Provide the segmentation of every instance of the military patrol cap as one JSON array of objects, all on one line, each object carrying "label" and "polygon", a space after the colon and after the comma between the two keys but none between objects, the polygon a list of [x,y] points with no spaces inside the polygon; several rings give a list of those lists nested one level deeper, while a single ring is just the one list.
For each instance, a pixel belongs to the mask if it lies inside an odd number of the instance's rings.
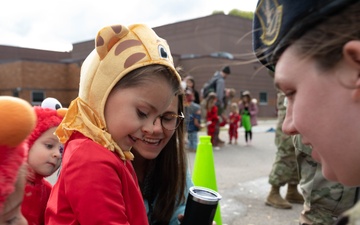
[{"label": "military patrol cap", "polygon": [[356,2],[360,0],[276,0],[259,0],[257,6],[254,16],[253,25],[253,48],[259,61],[273,71],[277,60],[286,48],[294,41],[298,39],[307,31],[326,19],[330,16],[335,14]]}]

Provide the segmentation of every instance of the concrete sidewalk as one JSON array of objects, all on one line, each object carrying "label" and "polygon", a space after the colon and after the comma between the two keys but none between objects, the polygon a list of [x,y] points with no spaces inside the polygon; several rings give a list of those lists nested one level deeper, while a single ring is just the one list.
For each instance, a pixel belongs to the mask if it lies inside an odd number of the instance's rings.
[{"label": "concrete sidewalk", "polygon": [[[268,176],[270,172],[275,158],[276,148],[274,142],[277,119],[271,120],[259,120],[259,125],[253,128],[253,140],[251,146],[245,146],[244,133],[243,128],[239,128],[239,134],[238,145],[232,145],[226,144],[217,151],[213,151],[218,191],[224,198],[220,201],[222,221],[222,225],[298,225],[298,219],[303,206],[298,204],[293,204],[293,208],[286,210],[273,208],[265,205],[265,200],[270,190],[270,186],[268,182]],[[196,152],[188,152],[190,171],[193,168]],[[220,133],[220,138],[227,142],[228,136],[226,128],[223,128]],[[280,189],[282,194],[285,197],[286,190],[286,186]],[[202,131],[198,135],[206,135],[206,131]]]}]

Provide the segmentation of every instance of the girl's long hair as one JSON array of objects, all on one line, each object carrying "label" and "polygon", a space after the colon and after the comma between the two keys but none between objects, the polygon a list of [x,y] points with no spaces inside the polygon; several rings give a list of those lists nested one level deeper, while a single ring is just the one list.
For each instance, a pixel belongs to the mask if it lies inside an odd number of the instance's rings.
[{"label": "girl's long hair", "polygon": [[[158,225],[168,225],[177,205],[185,202],[185,194],[184,190],[186,186],[186,181],[187,165],[186,154],[184,148],[184,123],[182,122],[159,155],[158,157],[150,162],[150,166],[153,170],[152,175],[149,179],[151,179],[152,187],[153,201],[155,198],[151,221],[156,221],[156,223],[151,223]],[[178,114],[182,113],[184,109],[183,102],[184,94],[178,94]],[[149,196],[143,196],[148,200]]]}]

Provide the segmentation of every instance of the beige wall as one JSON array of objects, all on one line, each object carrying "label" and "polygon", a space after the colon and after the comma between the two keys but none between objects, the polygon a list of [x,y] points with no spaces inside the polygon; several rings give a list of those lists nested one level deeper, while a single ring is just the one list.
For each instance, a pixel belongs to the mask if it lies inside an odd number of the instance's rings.
[{"label": "beige wall", "polygon": [[69,105],[72,99],[76,98],[78,91],[80,69],[77,64],[67,64],[31,61],[18,61],[4,64],[0,64],[0,95],[13,95],[16,88],[21,87],[21,90],[18,92],[20,97],[30,102],[31,102],[32,91],[42,91],[45,93],[45,97],[55,97],[66,107]]}]

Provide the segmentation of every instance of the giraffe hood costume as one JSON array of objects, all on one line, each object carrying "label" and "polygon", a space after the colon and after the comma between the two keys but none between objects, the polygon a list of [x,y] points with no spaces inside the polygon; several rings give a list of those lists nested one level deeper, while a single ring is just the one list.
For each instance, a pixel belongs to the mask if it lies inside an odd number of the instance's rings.
[{"label": "giraffe hood costume", "polygon": [[130,150],[121,149],[115,142],[107,131],[104,110],[107,98],[110,92],[120,79],[129,72],[137,68],[153,64],[165,65],[180,81],[180,76],[174,67],[172,58],[169,47],[166,41],[158,36],[154,31],[145,25],[141,24],[135,24],[127,27],[120,25],[105,27],[98,32],[96,39],[96,47],[85,60],[82,66],[81,70],[79,92],[79,96],[72,102],[64,119],[56,131],[56,133],[62,143],[66,142],[74,131],[78,131],[94,141],[108,149],[117,153],[122,160],[132,160],[133,156]]}]

